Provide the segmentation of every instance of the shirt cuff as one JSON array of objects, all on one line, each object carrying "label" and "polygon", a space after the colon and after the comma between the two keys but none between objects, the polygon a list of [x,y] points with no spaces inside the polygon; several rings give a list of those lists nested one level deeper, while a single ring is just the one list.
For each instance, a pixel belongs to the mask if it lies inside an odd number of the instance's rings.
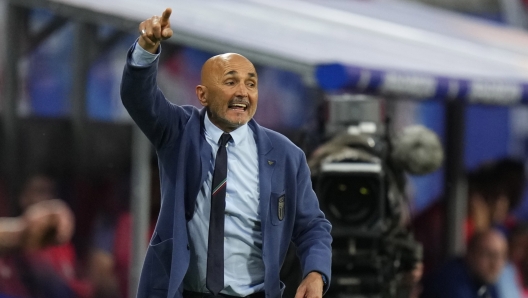
[{"label": "shirt cuff", "polygon": [[136,42],[132,54],[131,64],[134,66],[147,66],[153,63],[159,55],[161,50],[161,44],[158,49],[156,54],[153,54],[149,52],[144,49]]}]

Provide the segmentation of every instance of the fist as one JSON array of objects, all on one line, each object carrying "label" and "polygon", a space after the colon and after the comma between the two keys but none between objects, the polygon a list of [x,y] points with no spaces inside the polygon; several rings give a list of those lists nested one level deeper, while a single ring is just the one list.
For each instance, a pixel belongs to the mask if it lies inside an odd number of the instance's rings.
[{"label": "fist", "polygon": [[66,204],[60,200],[55,199],[39,202],[29,207],[23,215],[23,219],[25,223],[24,240],[23,247],[29,249],[38,249],[49,245],[62,244],[70,240],[73,234],[74,228],[74,217],[72,212]]}]

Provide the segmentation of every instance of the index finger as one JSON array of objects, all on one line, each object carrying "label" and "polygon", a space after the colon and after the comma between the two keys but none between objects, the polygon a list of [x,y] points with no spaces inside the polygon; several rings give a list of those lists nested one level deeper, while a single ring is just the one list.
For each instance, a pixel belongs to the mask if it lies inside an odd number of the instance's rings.
[{"label": "index finger", "polygon": [[172,13],[172,9],[170,8],[166,8],[162,15],[160,20],[162,24],[168,22],[171,14]]},{"label": "index finger", "polygon": [[294,298],[304,298],[306,293],[306,289],[303,288],[303,289],[298,288],[296,294]]}]

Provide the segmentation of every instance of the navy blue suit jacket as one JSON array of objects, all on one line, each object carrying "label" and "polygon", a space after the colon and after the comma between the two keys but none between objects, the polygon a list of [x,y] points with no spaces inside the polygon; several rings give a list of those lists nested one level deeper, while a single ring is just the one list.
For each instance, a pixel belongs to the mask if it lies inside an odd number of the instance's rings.
[{"label": "navy blue suit jacket", "polygon": [[[204,136],[204,109],[200,110],[192,106],[178,106],[167,101],[157,86],[156,78],[158,61],[146,67],[137,67],[130,64],[131,50],[128,55],[121,86],[121,97],[124,105],[133,119],[153,144],[157,152],[160,170],[162,201],[159,217],[148,248],[141,275],[137,297],[181,297],[183,279],[188,268],[190,255],[188,240],[187,222],[193,217],[196,198],[209,170],[211,149]],[[319,208],[318,200],[312,188],[309,170],[304,153],[283,135],[262,127],[251,119],[248,126],[254,131],[258,151],[260,199],[259,208],[263,240],[262,256],[265,266],[265,291],[268,298],[280,298],[285,285],[279,280],[279,273],[291,240],[297,247],[304,276],[313,271],[319,271],[330,280],[331,264],[331,226]]]}]

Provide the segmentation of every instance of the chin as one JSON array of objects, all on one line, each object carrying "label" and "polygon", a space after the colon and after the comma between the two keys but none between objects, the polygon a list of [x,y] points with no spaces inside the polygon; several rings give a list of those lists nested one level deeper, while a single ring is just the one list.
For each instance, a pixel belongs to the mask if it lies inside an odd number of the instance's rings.
[{"label": "chin", "polygon": [[235,117],[234,119],[230,119],[229,122],[238,127],[239,126],[241,126],[247,123],[250,120],[246,117]]}]

